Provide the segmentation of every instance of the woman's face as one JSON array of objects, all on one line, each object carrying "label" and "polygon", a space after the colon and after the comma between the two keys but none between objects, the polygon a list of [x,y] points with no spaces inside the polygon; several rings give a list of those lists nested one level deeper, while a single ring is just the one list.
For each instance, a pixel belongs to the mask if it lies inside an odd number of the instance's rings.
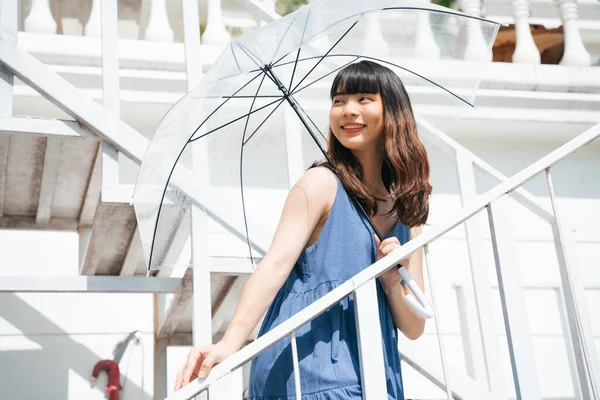
[{"label": "woman's face", "polygon": [[340,94],[333,97],[330,113],[330,124],[332,131],[335,136],[343,146],[351,150],[363,150],[374,148],[379,145],[380,139],[383,129],[383,106],[380,94]]}]

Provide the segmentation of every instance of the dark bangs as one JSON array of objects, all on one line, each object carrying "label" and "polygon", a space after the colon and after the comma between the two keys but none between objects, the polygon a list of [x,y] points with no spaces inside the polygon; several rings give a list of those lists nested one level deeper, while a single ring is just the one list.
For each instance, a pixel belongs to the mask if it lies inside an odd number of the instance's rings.
[{"label": "dark bangs", "polygon": [[360,93],[369,94],[377,94],[381,92],[379,83],[374,69],[367,61],[361,61],[360,62],[352,64],[341,70],[335,78],[332,84],[330,94],[331,100],[335,95],[350,94],[356,94]]}]

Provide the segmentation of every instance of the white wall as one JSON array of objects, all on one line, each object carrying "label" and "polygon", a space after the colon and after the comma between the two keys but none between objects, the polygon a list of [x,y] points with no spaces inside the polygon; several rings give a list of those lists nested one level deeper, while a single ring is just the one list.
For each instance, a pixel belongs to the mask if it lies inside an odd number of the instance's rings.
[{"label": "white wall", "polygon": [[[107,374],[103,372],[94,384],[90,378],[95,363],[102,359],[113,359],[113,347],[134,329],[143,332],[142,345],[129,347],[120,364],[123,389],[120,399],[151,399],[153,384],[153,354],[154,349],[152,296],[144,294],[16,294],[2,293],[0,300],[0,397],[7,400],[52,399],[105,399],[104,392],[107,381]],[[78,233],[0,230],[0,276],[78,276]]]},{"label": "white wall", "polygon": [[[90,385],[89,376],[94,365],[100,359],[112,359],[112,347],[134,329],[144,332],[143,348],[133,346],[123,358],[121,367],[126,378],[122,398],[129,399],[152,397],[153,379],[152,297],[148,295],[84,294],[0,294],[0,391],[3,399],[35,399],[39,398],[102,399],[106,378],[105,373],[97,384]],[[600,271],[600,151],[597,146],[579,152],[570,160],[556,167],[554,179],[561,209],[576,229],[581,274],[589,288],[587,292],[597,347],[600,351]],[[0,275],[77,276],[78,240],[77,233],[0,231]],[[545,398],[560,399],[574,398],[566,348],[563,341],[557,301],[552,289],[526,289],[528,316],[542,392]],[[448,354],[454,369],[466,370],[457,312],[455,282],[469,283],[469,264],[463,229],[459,227],[431,246],[432,267],[438,296],[442,301],[438,306]],[[558,268],[548,225],[516,204],[511,210],[514,233],[517,238],[521,274],[525,285],[559,282]],[[559,143],[523,143],[513,140],[462,139],[463,144],[506,174],[510,175],[555,148]],[[430,222],[432,226],[442,223],[460,208],[455,167],[449,156],[429,146],[434,190]],[[440,399],[445,395],[404,364],[406,398],[421,399]],[[167,386],[171,389],[177,371],[185,358],[187,347],[169,348]],[[506,384],[512,388],[512,383],[499,302],[496,294],[495,319],[504,359]],[[434,323],[428,322],[425,335],[418,341],[427,344],[435,358],[437,349]],[[543,179],[536,179],[527,186],[546,206],[549,202]],[[485,234],[485,266],[493,283],[495,276],[489,234]],[[487,188],[479,176],[482,191]]]}]

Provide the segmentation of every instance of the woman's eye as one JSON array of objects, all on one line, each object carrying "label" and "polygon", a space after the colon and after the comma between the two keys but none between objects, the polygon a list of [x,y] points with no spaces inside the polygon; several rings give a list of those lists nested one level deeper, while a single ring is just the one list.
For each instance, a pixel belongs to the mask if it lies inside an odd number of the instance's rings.
[{"label": "woman's eye", "polygon": [[342,101],[339,99],[334,99],[333,102],[333,104],[340,104]]},{"label": "woman's eye", "polygon": [[364,96],[359,99],[361,101],[370,101],[371,99],[370,97]]}]

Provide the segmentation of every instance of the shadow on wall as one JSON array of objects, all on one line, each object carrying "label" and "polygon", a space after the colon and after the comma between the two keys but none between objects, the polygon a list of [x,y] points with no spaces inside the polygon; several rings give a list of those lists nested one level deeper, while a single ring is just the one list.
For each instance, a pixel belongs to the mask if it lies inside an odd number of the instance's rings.
[{"label": "shadow on wall", "polygon": [[[19,330],[26,332],[31,325],[44,332],[61,332],[57,334],[36,334],[23,336],[40,347],[39,349],[23,350],[8,350],[0,351],[0,369],[2,376],[0,380],[0,391],[3,400],[69,399],[69,371],[73,371],[84,381],[89,382],[90,392],[95,391],[105,392],[107,377],[103,372],[96,382],[91,381],[91,374],[94,366],[101,358],[89,348],[76,341],[56,324],[15,294],[4,294],[1,299],[0,316]],[[135,399],[152,400],[152,395],[142,390],[138,385],[122,375],[120,384],[126,387],[126,394],[121,392],[121,399]],[[126,368],[127,362],[125,358],[120,368]],[[92,398],[104,398],[98,392]],[[4,335],[0,331],[0,338]]]}]

